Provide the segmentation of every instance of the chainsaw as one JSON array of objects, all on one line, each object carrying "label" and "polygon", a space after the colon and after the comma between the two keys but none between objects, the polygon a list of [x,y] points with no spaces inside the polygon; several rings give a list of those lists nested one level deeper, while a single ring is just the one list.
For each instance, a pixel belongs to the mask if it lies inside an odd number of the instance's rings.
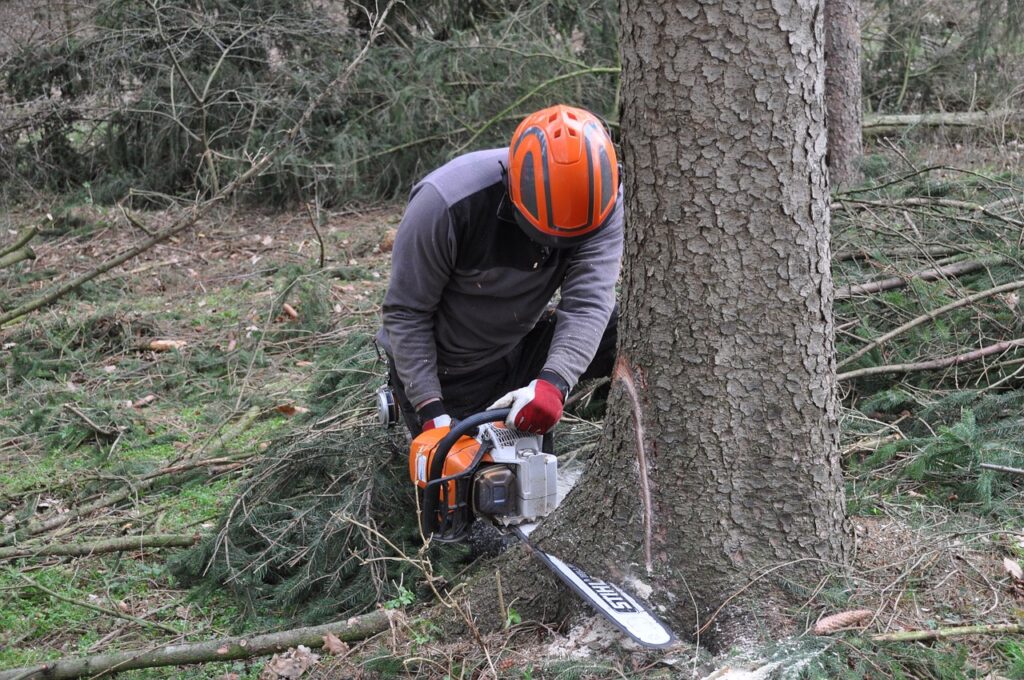
[{"label": "chainsaw", "polygon": [[557,457],[542,450],[543,437],[507,428],[504,422],[510,410],[506,408],[486,411],[470,416],[448,428],[435,428],[421,433],[411,443],[409,461],[410,477],[420,495],[420,525],[424,536],[440,542],[457,542],[465,539],[473,522],[482,519],[518,536],[534,554],[562,580],[615,626],[646,647],[665,648],[677,641],[669,629],[649,608],[616,584],[592,577],[581,569],[539,549],[529,541],[529,536],[543,518],[555,510],[575,479],[559,480]]}]

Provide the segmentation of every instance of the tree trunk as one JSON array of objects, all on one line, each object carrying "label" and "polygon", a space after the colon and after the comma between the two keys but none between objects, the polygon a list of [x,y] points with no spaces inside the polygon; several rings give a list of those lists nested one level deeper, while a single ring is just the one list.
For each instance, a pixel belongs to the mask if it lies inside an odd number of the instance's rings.
[{"label": "tree trunk", "polygon": [[824,0],[826,75],[825,89],[828,136],[828,163],[833,187],[840,187],[856,182],[858,178],[858,161],[862,154],[862,140],[861,123],[862,115],[860,57],[860,29],[858,17],[859,0]]},{"label": "tree trunk", "polygon": [[844,563],[849,545],[839,460],[825,143],[823,39],[819,0],[773,3],[624,0],[621,5],[627,236],[622,291],[619,355],[602,443],[579,483],[556,514],[535,534],[542,546],[596,574],[613,578],[642,594],[652,585],[651,600],[684,636],[717,618],[700,639],[715,647],[786,625],[775,605],[783,583],[813,586]]}]

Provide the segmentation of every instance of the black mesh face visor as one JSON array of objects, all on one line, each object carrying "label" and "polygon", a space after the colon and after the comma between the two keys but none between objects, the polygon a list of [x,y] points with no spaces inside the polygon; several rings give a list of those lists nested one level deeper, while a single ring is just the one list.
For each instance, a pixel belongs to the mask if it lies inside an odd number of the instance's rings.
[{"label": "black mesh face visor", "polygon": [[610,219],[602,223],[596,228],[584,234],[576,236],[553,236],[540,231],[529,222],[512,203],[510,199],[505,199],[509,202],[516,223],[529,238],[540,245],[553,248],[568,248],[580,245],[601,232]]}]

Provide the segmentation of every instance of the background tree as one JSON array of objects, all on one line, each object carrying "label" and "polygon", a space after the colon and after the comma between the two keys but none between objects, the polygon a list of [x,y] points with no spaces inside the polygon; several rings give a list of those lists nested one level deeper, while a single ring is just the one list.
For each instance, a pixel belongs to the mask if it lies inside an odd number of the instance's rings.
[{"label": "background tree", "polygon": [[856,179],[859,158],[862,154],[862,114],[861,91],[859,2],[855,0],[824,0],[826,80],[825,90],[828,134],[828,163],[833,186],[842,186]]},{"label": "background tree", "polygon": [[792,3],[777,11],[737,1],[712,6],[691,2],[625,0],[622,4],[623,124],[628,227],[618,364],[601,449],[558,514],[545,526],[541,540],[596,573],[613,574],[630,584],[634,578],[654,586],[653,598],[686,634],[757,575],[775,569],[718,615],[726,644],[747,629],[754,602],[763,610],[775,576],[812,582],[845,559],[844,498],[838,453],[825,147],[823,38],[819,1]]}]

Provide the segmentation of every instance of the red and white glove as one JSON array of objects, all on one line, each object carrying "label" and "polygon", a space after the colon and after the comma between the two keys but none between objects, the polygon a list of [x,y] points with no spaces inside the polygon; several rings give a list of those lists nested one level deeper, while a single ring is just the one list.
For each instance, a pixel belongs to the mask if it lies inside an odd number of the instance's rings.
[{"label": "red and white glove", "polygon": [[545,434],[554,427],[562,416],[564,399],[562,391],[552,383],[544,379],[539,378],[532,381],[526,386],[508,393],[492,404],[489,409],[510,407],[511,410],[506,420],[507,425],[518,430],[535,434]]},{"label": "red and white glove", "polygon": [[421,433],[435,428],[448,427],[452,426],[452,418],[445,411],[444,403],[439,400],[434,400],[420,407],[417,412],[422,423]]}]

